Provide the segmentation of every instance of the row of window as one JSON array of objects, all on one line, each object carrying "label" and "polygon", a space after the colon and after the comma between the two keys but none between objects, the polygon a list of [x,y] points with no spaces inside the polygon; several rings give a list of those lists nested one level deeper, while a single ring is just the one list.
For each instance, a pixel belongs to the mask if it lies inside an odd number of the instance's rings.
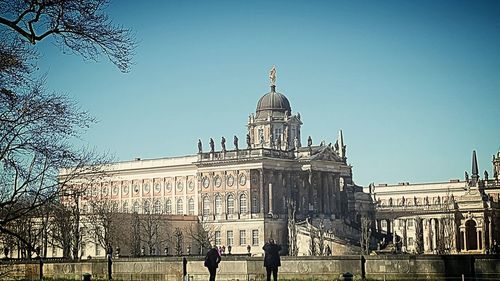
[{"label": "row of window", "polygon": [[[412,219],[407,219],[406,222],[406,227],[414,227],[414,220]],[[394,220],[394,227],[403,226],[404,226],[403,221],[399,226],[399,220]],[[382,228],[386,228],[387,226],[387,221],[383,220],[381,222],[381,226]]]},{"label": "row of window", "polygon": [[[235,210],[235,195],[229,194],[226,199],[226,214],[234,214]],[[239,201],[239,214],[243,214],[248,212],[247,205],[247,194],[241,194],[238,199]],[[223,207],[222,206],[222,196],[217,194],[214,199],[214,215],[221,215]],[[211,205],[210,198],[206,195],[203,199],[203,212],[202,212],[204,216],[208,216],[210,213]],[[252,212],[258,212],[258,202],[256,197],[252,197]]]},{"label": "row of window", "polygon": [[[239,230],[239,246],[243,246],[247,245],[247,235],[246,230]],[[228,230],[227,232],[226,230],[226,242],[227,246],[233,246],[234,244],[234,233],[232,230]],[[251,242],[253,246],[258,246],[259,244],[259,231],[257,230],[252,230],[252,233]],[[221,236],[221,231],[215,231],[214,235],[215,237],[215,244],[218,245],[222,245]]]},{"label": "row of window", "polygon": [[[129,209],[129,203],[126,201],[122,203],[122,212],[152,213],[157,214],[163,213],[170,214],[176,214],[180,215],[184,214],[184,202],[182,198],[175,200],[175,212],[173,209],[173,202],[169,197],[165,202],[164,208],[162,210],[162,204],[160,200],[154,200],[152,204],[150,200],[146,200],[142,204],[136,200]],[[235,214],[235,197],[232,193],[226,196],[226,204],[225,208],[227,214]],[[239,202],[238,207],[239,214],[244,214],[248,212],[247,194],[241,194],[238,198]],[[217,194],[214,199],[213,206],[215,215],[223,215],[222,195]],[[203,215],[207,217],[210,213],[211,205],[211,199],[206,195],[203,199]],[[195,210],[196,206],[194,198],[188,198],[187,203],[187,215],[195,215]],[[258,213],[259,207],[257,197],[253,196],[251,207],[253,213]],[[117,213],[119,210],[118,202],[113,202],[112,209]],[[85,204],[83,207],[83,212],[91,212],[90,206]]]}]

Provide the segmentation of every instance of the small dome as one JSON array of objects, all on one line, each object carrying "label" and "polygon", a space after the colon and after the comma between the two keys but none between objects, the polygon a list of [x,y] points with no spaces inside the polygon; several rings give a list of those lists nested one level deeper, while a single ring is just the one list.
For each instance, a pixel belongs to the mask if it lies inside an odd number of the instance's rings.
[{"label": "small dome", "polygon": [[272,91],[266,94],[260,98],[257,104],[256,113],[257,113],[257,117],[262,116],[267,116],[267,112],[277,112],[291,114],[291,107],[288,99],[282,94],[274,91],[274,88]]}]

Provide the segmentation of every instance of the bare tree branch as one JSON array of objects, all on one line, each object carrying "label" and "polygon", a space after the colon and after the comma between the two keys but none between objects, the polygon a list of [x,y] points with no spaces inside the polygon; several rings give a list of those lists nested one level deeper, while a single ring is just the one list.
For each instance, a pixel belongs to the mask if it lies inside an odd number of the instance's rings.
[{"label": "bare tree branch", "polygon": [[25,1],[15,0],[11,1],[0,1],[3,7],[0,11],[0,23],[33,45],[51,35],[55,36],[60,48],[67,49],[82,56],[87,59],[96,60],[102,53],[123,72],[128,71],[131,65],[131,58],[136,45],[135,39],[130,30],[114,24],[102,11],[108,5],[108,0],[29,0]]}]

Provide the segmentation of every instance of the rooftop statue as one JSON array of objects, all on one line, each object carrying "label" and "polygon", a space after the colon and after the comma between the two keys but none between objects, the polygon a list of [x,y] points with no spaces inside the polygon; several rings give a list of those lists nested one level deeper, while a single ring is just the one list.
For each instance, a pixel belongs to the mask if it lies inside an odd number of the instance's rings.
[{"label": "rooftop statue", "polygon": [[275,86],[276,84],[276,69],[274,65],[270,71],[269,75],[270,81],[270,86]]},{"label": "rooftop statue", "polygon": [[238,138],[235,134],[234,136],[233,143],[236,151],[237,149],[238,151]]},{"label": "rooftop statue", "polygon": [[221,143],[222,151],[226,151],[226,147],[225,142],[226,144],[226,140],[223,136],[221,139]]},{"label": "rooftop statue", "polygon": [[251,139],[250,134],[247,134],[246,136],[247,148],[250,148],[251,146]]},{"label": "rooftop statue", "polygon": [[200,138],[198,141],[198,153],[202,153],[202,143]]},{"label": "rooftop statue", "polygon": [[211,137],[210,139],[210,143],[209,141],[210,148],[210,152],[212,152],[213,154],[214,150],[214,141]]}]

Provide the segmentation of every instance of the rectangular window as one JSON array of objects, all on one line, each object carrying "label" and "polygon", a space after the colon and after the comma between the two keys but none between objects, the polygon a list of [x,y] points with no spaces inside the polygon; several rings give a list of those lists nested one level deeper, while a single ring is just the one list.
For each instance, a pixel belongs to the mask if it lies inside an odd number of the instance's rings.
[{"label": "rectangular window", "polygon": [[413,246],[414,242],[413,238],[411,237],[409,237],[408,242],[408,246]]},{"label": "rectangular window", "polygon": [[219,231],[215,231],[215,244],[220,246],[222,244],[221,241],[221,232]]},{"label": "rectangular window", "polygon": [[256,196],[253,196],[252,199],[252,213],[258,213],[259,211],[259,209],[258,200]]},{"label": "rectangular window", "polygon": [[413,227],[414,226],[414,222],[413,219],[409,219],[408,221],[407,219],[407,227]]},{"label": "rectangular window", "polygon": [[228,230],[227,233],[227,244],[228,246],[232,246],[234,243],[233,231],[232,230]]},{"label": "rectangular window", "polygon": [[239,233],[240,245],[245,245],[247,244],[246,239],[246,231],[244,230],[240,230]]},{"label": "rectangular window", "polygon": [[259,231],[257,230],[252,230],[252,245],[257,246],[259,245]]}]

